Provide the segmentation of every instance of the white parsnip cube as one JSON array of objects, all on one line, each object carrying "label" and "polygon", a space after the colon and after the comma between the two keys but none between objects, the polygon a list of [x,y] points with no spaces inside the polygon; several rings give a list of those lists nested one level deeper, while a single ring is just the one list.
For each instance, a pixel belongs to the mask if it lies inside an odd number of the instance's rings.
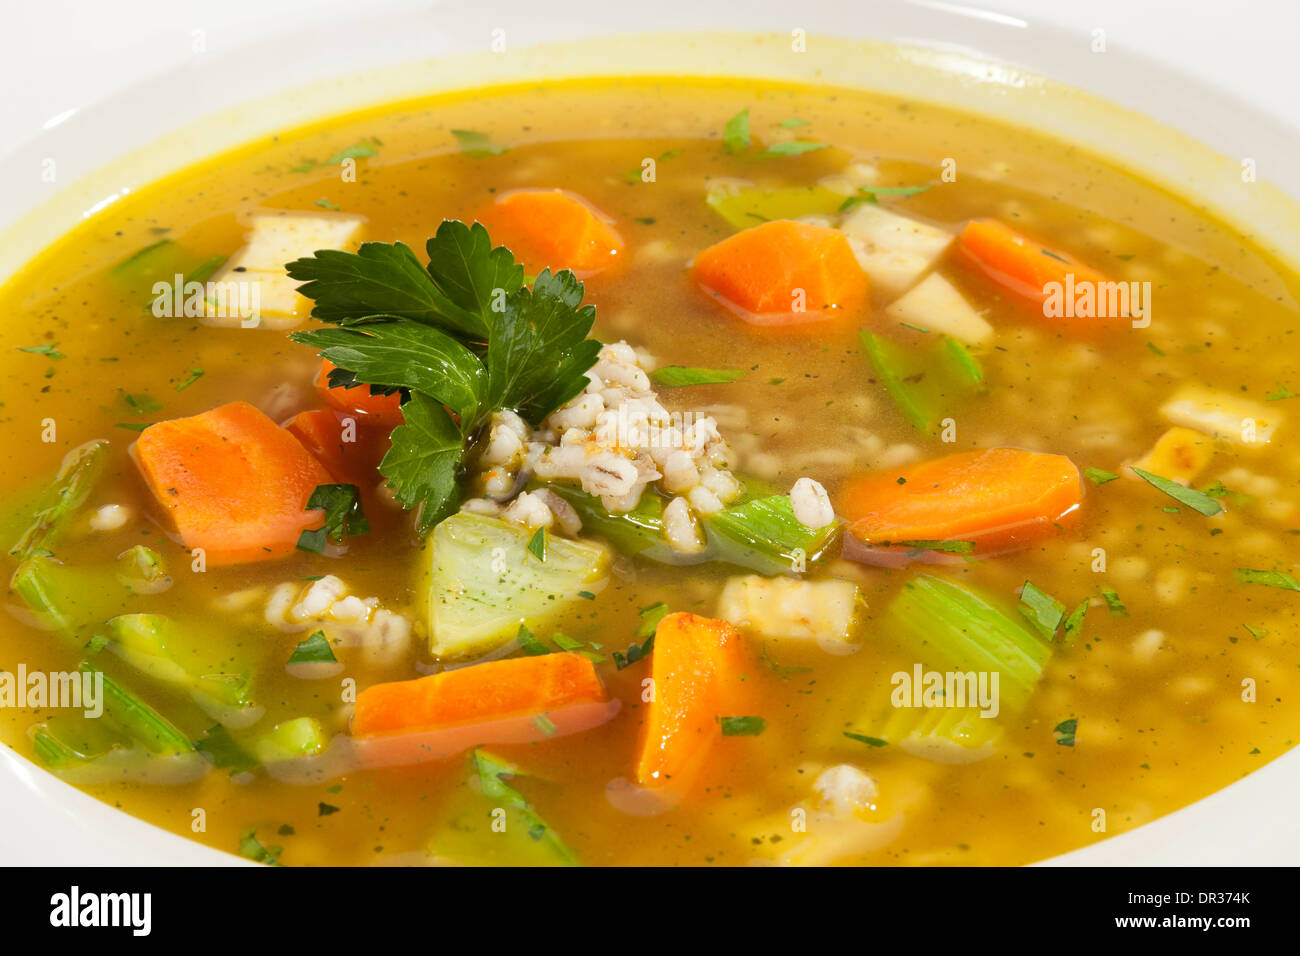
[{"label": "white parsnip cube", "polygon": [[1171,423],[1194,429],[1212,437],[1227,440],[1243,446],[1255,446],[1269,443],[1283,416],[1278,410],[1236,395],[1199,386],[1191,385],[1183,388],[1161,407],[1161,414]]},{"label": "white parsnip cube", "polygon": [[859,625],[859,611],[863,604],[858,586],[848,581],[830,579],[814,581],[789,578],[766,578],[756,575],[729,578],[719,598],[718,616],[738,626],[750,629],[763,639],[814,641],[825,649],[841,652],[849,647],[856,635]]},{"label": "white parsnip cube", "polygon": [[890,299],[901,295],[931,269],[953,241],[954,236],[945,230],[893,212],[874,204],[862,203],[846,216],[839,227],[848,238],[859,263],[871,280],[874,287]]},{"label": "white parsnip cube", "polygon": [[978,345],[986,342],[993,337],[993,328],[975,308],[968,302],[951,282],[938,273],[932,273],[888,306],[885,311],[887,316],[895,321],[921,327],[949,335],[967,344]]},{"label": "white parsnip cube", "polygon": [[294,213],[276,214],[264,213],[250,216],[248,243],[235,253],[210,280],[216,287],[230,291],[229,299],[241,303],[240,309],[212,308],[202,318],[204,324],[225,327],[235,327],[248,323],[249,301],[256,304],[257,327],[276,329],[291,328],[301,323],[310,313],[311,303],[297,292],[298,282],[290,278],[284,269],[285,263],[323,249],[343,249],[353,242],[365,221],[365,217],[336,213],[308,214]]}]

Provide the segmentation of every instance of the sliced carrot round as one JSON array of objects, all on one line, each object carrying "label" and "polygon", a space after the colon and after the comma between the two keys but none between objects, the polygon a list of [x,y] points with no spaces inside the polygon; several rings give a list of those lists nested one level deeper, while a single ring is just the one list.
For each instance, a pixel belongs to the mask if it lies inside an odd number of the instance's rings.
[{"label": "sliced carrot round", "polygon": [[737,233],[697,254],[691,273],[699,286],[744,321],[757,325],[793,325],[842,319],[858,313],[867,303],[868,281],[843,233],[827,227],[790,220],[774,220]]},{"label": "sliced carrot round", "polygon": [[324,401],[333,408],[350,415],[356,415],[366,423],[390,431],[404,422],[400,409],[400,397],[399,393],[381,394],[372,394],[369,385],[360,385],[349,388],[329,387],[329,374],[337,367],[327,360],[322,360],[322,366],[315,383]]},{"label": "sliced carrot round", "polygon": [[1085,490],[1079,471],[1068,457],[1009,448],[997,448],[957,454],[899,469],[881,470],[849,482],[841,497],[841,511],[853,536],[870,545],[925,550],[925,545],[940,542],[970,542],[975,553],[990,553],[1023,547],[1070,526],[1077,519]]},{"label": "sliced carrot round", "polygon": [[529,271],[536,272],[547,266],[554,270],[570,269],[581,279],[614,266],[624,248],[624,240],[614,228],[611,220],[580,196],[558,189],[522,189],[503,193],[479,217],[488,228],[494,243],[507,247]]}]

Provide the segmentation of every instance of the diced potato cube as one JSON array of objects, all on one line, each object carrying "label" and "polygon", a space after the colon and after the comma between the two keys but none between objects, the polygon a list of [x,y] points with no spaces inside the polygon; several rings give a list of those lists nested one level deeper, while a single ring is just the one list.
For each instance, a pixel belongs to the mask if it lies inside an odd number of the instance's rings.
[{"label": "diced potato cube", "polygon": [[1280,411],[1235,395],[1198,386],[1186,386],[1160,409],[1163,416],[1173,424],[1189,427],[1213,438],[1220,438],[1245,446],[1267,444],[1283,418]]},{"label": "diced potato cube", "polygon": [[330,213],[326,214],[260,214],[250,217],[248,243],[231,257],[211,280],[221,292],[229,291],[228,301],[241,303],[238,309],[222,307],[208,310],[201,320],[206,324],[223,327],[246,325],[272,329],[291,328],[301,323],[311,312],[311,303],[297,292],[298,283],[286,274],[284,267],[287,262],[310,255],[318,250],[344,248],[353,241],[365,221],[361,216]]},{"label": "diced potato cube", "polygon": [[728,580],[719,599],[718,616],[738,626],[748,628],[765,639],[815,641],[825,649],[841,653],[848,649],[858,630],[860,609],[863,603],[858,586],[848,581],[836,580],[811,581],[788,578],[766,578],[756,575],[734,577]]},{"label": "diced potato cube", "polygon": [[840,227],[849,239],[859,263],[877,289],[890,298],[900,295],[917,282],[941,257],[955,237],[945,230],[895,213],[875,204],[862,203],[845,217]]},{"label": "diced potato cube", "polygon": [[[1137,468],[1190,485],[1206,468],[1214,455],[1213,440],[1201,432],[1180,425],[1166,431],[1146,454],[1132,464]],[[1136,475],[1128,474],[1136,480]]]},{"label": "diced potato cube", "polygon": [[993,328],[973,306],[966,300],[952,283],[938,273],[932,273],[887,307],[885,313],[893,320],[946,334],[963,342],[976,345],[987,342],[993,335]]}]

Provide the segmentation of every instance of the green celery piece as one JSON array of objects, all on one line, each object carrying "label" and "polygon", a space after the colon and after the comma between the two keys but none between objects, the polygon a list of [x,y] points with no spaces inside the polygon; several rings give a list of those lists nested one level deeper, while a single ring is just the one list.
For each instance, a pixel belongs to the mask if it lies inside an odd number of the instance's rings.
[{"label": "green celery piece", "polygon": [[88,662],[83,661],[79,666],[80,672],[101,674],[103,681],[103,717],[111,725],[155,754],[169,755],[193,752],[195,748],[188,737],[166,718],[125,687],[112,679]]},{"label": "green celery piece", "polygon": [[703,519],[708,532],[709,549],[714,552],[715,559],[768,574],[788,573],[793,569],[800,551],[805,562],[815,561],[823,555],[839,536],[841,523],[838,519],[822,529],[808,529],[795,518],[789,497],[783,494],[753,499]]},{"label": "green celery piece", "polygon": [[535,630],[550,623],[570,603],[581,599],[579,592],[595,590],[608,577],[609,555],[604,546],[557,537],[548,542],[545,562],[527,551],[533,533],[501,520],[460,512],[437,524],[427,550],[428,558],[430,650],[438,658],[467,656],[492,650],[516,637],[521,623]]},{"label": "green celery piece", "polygon": [[33,730],[31,737],[34,756],[51,770],[66,770],[87,766],[116,750],[127,750],[130,742],[124,737],[110,730],[103,721],[77,716],[61,716],[56,719],[39,724]]},{"label": "green celery piece", "polygon": [[263,765],[315,755],[324,750],[328,743],[328,737],[319,721],[315,718],[299,717],[278,724],[255,742],[254,753]]},{"label": "green celery piece", "polygon": [[[567,485],[557,483],[544,485],[573,505],[588,532],[605,537],[617,550],[660,563],[680,566],[714,561],[723,562],[770,575],[791,572],[799,548],[808,562],[822,557],[838,537],[841,524],[838,520],[824,529],[809,530],[795,520],[788,496],[776,494],[759,497],[742,496],[739,503],[705,519],[706,548],[688,555],[675,550],[667,543],[662,520],[664,498],[647,491],[633,511],[622,513],[606,512],[599,498]],[[746,493],[766,491],[759,483],[747,483]]]},{"label": "green celery piece", "polygon": [[748,187],[737,190],[725,189],[711,189],[706,196],[706,203],[736,229],[749,228],[770,220],[783,219],[797,219],[807,216],[835,214],[846,199],[843,194],[820,186],[766,188]]},{"label": "green celery piece", "polygon": [[933,433],[943,419],[956,411],[956,404],[984,388],[984,373],[975,356],[960,343],[945,335],[932,342],[911,347],[865,330],[859,333],[863,349],[883,387],[908,421],[923,432]]},{"label": "green celery piece", "polygon": [[10,554],[25,559],[40,551],[48,551],[64,528],[69,517],[83,505],[103,473],[108,454],[109,442],[96,439],[70,451],[65,457],[55,478],[42,497],[40,505],[27,529],[10,550]]},{"label": "green celery piece", "polygon": [[971,590],[936,576],[921,574],[906,582],[885,611],[885,630],[932,669],[998,673],[1001,708],[1014,712],[1023,708],[1034,691],[1050,655],[1050,648],[1024,625],[988,599]]},{"label": "green celery piece", "polygon": [[219,707],[241,709],[250,706],[248,676],[214,673],[196,664],[184,665],[177,658],[184,643],[180,627],[172,618],[156,614],[136,613],[116,616],[105,624],[110,640],[108,648],[137,670],[157,680],[182,687],[201,702],[206,699]]},{"label": "green celery piece", "polygon": [[166,564],[160,554],[153,549],[143,545],[135,545],[119,555],[117,579],[125,587],[132,592],[146,594],[158,593],[170,586],[170,579],[167,574]]},{"label": "green celery piece", "polygon": [[682,562],[666,540],[662,515],[665,501],[657,494],[647,491],[632,511],[621,513],[609,513],[598,498],[572,486],[556,483],[544,485],[572,505],[581,518],[584,530],[605,538],[621,552],[641,556],[661,563],[676,564]]},{"label": "green celery piece", "polygon": [[145,246],[110,268],[110,275],[118,282],[131,290],[140,290],[142,295],[156,281],[172,282],[176,274],[184,275],[187,270],[181,266],[185,257],[180,247],[174,240],[163,238]]},{"label": "green celery piece", "polygon": [[535,810],[523,795],[501,779],[508,774],[518,777],[528,775],[483,749],[473,751],[468,761],[470,776],[476,780],[477,788],[467,783],[457,789],[450,804],[443,811],[446,822],[431,840],[430,851],[439,857],[468,865],[504,865],[573,866],[580,865],[575,855]]},{"label": "green celery piece", "polygon": [[876,707],[868,710],[863,721],[853,725],[853,733],[860,735],[843,746],[861,749],[861,737],[882,740],[910,755],[948,764],[970,763],[991,755],[1004,730],[1002,723],[999,719],[982,716],[977,707],[895,707],[886,699],[876,701]]}]

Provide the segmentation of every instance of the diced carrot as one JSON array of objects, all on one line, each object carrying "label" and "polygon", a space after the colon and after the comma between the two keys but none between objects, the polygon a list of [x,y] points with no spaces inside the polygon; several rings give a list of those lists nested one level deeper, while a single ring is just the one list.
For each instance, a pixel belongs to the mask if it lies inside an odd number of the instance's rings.
[{"label": "diced carrot", "polygon": [[1023,547],[1069,526],[1077,519],[1085,490],[1078,468],[1067,457],[1008,448],[996,448],[953,455],[899,469],[881,470],[851,481],[843,491],[841,511],[853,536],[873,546],[891,545],[925,551],[925,543],[970,542],[975,553],[992,553]]},{"label": "diced carrot", "polygon": [[681,612],[665,615],[656,629],[652,657],[652,676],[654,693],[643,728],[635,779],[644,787],[667,789],[680,794],[689,788],[720,734],[720,717],[743,715],[745,710],[740,685],[743,675],[743,653],[739,631],[729,622]]},{"label": "diced carrot", "polygon": [[867,303],[868,279],[858,263],[846,236],[836,229],[790,220],[774,220],[737,233],[698,253],[691,271],[697,284],[743,320],[755,325],[784,326],[844,319],[859,313]]},{"label": "diced carrot", "polygon": [[325,468],[336,482],[353,484],[366,489],[379,481],[377,467],[387,447],[388,441],[384,434],[374,426],[367,428],[365,420],[356,422],[350,430],[341,419],[348,416],[330,409],[315,409],[300,413],[283,424]]},{"label": "diced carrot", "polygon": [[396,393],[380,395],[371,393],[369,385],[360,385],[349,388],[330,388],[328,375],[337,367],[324,359],[315,384],[325,402],[333,408],[388,431],[404,423],[400,408],[400,395]]},{"label": "diced carrot", "polygon": [[501,194],[479,217],[488,228],[494,243],[506,246],[529,271],[539,271],[544,267],[571,270],[581,279],[616,265],[624,247],[623,239],[613,227],[611,220],[580,196],[558,189],[520,189]]},{"label": "diced carrot", "polygon": [[995,220],[980,219],[969,222],[959,238],[959,250],[963,257],[988,277],[1040,312],[1053,294],[1058,297],[1064,314],[1068,302],[1072,303],[1090,285],[1094,315],[1070,317],[1067,313],[1057,317],[1061,325],[1078,330],[1093,330],[1127,320],[1127,316],[1094,314],[1108,310],[1101,303],[1108,280],[1105,275],[1070,255],[1051,249]]},{"label": "diced carrot", "polygon": [[132,448],[134,459],[157,502],[171,520],[187,549],[203,548],[207,564],[223,564],[280,558],[292,552],[303,530],[320,526],[323,512],[303,510],[316,486],[331,483],[330,475],[290,432],[283,430],[253,406],[241,400],[192,417],[159,422],[143,430]]},{"label": "diced carrot", "polygon": [[[555,653],[543,655],[504,659],[467,666],[416,679],[371,685],[358,695],[351,725],[352,736],[365,737],[437,730],[516,718],[531,719],[581,705],[605,703],[609,700],[590,659],[577,653]],[[550,729],[545,721],[537,719],[534,739],[545,739]]]}]

